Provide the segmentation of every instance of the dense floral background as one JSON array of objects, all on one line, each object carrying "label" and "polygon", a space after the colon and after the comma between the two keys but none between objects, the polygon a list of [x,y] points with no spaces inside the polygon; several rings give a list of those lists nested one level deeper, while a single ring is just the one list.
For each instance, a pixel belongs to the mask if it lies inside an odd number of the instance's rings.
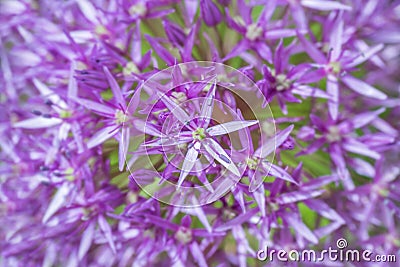
[{"label": "dense floral background", "polygon": [[[0,5],[0,55],[1,59],[0,124],[0,266],[260,266],[269,263],[257,260],[257,251],[267,246],[274,249],[322,249],[336,246],[338,238],[345,238],[352,249],[370,249],[374,254],[395,255],[400,262],[400,144],[399,140],[400,120],[400,2],[396,0],[222,0],[218,1],[206,0],[1,0]],[[206,119],[188,123],[188,116],[197,110],[179,109],[180,102],[200,97],[209,100],[218,100],[235,109],[245,109],[237,98],[216,85],[179,88],[168,94],[154,86],[146,91],[148,95],[166,93],[153,109],[146,109],[148,103],[141,96],[144,82],[167,67],[176,67],[175,79],[179,81],[179,62],[210,61],[225,64],[237,69],[256,84],[272,111],[277,132],[268,140],[246,139],[252,155],[245,158],[225,153],[230,143],[222,134],[236,131],[265,133],[264,119],[256,129],[245,113],[224,130],[215,122]],[[212,163],[211,174],[217,174],[226,169],[229,175],[241,178],[234,184],[222,184],[229,192],[221,197],[209,188],[216,200],[206,205],[186,208],[161,202],[147,194],[137,183],[137,179],[148,179],[152,174],[147,171],[129,172],[129,167],[142,150],[129,153],[129,138],[139,130],[148,134],[145,146],[157,157],[158,145],[165,145],[160,132],[167,116],[173,119],[170,125],[186,125],[188,132],[167,145],[188,151],[180,168],[161,161],[162,179],[189,186],[196,176],[203,185],[209,177],[189,163],[201,153]],[[148,112],[150,124],[145,124],[131,115],[140,110]],[[395,266],[399,263],[353,262],[354,266]],[[326,260],[315,266],[342,266],[346,263]],[[213,113],[205,106],[199,112],[204,115]],[[272,163],[265,159],[277,148]],[[281,264],[311,266],[311,262]],[[242,83],[227,81],[244,90]],[[133,158],[127,165],[125,159],[128,155]],[[126,125],[134,128],[127,132]]]}]

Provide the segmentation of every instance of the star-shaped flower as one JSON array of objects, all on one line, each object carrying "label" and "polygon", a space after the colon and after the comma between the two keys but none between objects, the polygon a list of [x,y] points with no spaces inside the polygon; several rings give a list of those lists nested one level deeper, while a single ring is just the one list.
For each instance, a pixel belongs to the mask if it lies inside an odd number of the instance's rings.
[{"label": "star-shaped flower", "polygon": [[216,81],[211,86],[211,87],[201,107],[200,114],[196,121],[192,120],[193,118],[184,110],[170,98],[164,94],[159,94],[160,99],[176,119],[184,125],[184,130],[177,134],[170,134],[154,133],[154,131],[147,132],[148,134],[159,137],[151,142],[145,143],[146,146],[156,146],[175,145],[188,143],[188,149],[185,156],[177,185],[180,187],[187,176],[192,170],[200,153],[206,153],[206,157],[210,156],[221,164],[239,178],[241,175],[237,167],[225,150],[214,137],[220,136],[237,131],[250,126],[257,124],[258,120],[231,121],[209,127],[213,111],[216,88]]}]

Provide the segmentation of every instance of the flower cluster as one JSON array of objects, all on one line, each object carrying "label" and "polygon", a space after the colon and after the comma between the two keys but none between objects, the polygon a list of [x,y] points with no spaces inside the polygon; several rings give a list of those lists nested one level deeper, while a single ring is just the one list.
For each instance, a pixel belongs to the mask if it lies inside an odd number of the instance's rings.
[{"label": "flower cluster", "polygon": [[[185,0],[65,0],[2,0],[0,7],[0,266],[260,266],[256,251],[266,245],[274,249],[322,249],[334,245],[338,238],[346,238],[353,249],[371,249],[374,253],[393,254],[400,252],[400,121],[400,33],[400,2],[387,0]],[[378,266],[373,261],[362,266]]]}]

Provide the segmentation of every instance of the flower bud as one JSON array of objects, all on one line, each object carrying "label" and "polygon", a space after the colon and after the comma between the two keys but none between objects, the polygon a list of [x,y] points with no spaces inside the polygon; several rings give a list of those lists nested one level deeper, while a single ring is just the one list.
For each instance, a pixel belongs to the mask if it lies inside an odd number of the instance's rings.
[{"label": "flower bud", "polygon": [[200,7],[201,15],[204,21],[207,26],[215,26],[221,22],[222,18],[222,16],[220,11],[218,7],[210,0],[201,0],[200,5]]}]

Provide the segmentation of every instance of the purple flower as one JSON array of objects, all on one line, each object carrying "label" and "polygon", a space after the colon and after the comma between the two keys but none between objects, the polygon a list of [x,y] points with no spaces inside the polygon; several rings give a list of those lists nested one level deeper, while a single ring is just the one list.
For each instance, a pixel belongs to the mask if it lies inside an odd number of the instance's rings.
[{"label": "purple flower", "polygon": [[282,29],[279,22],[272,22],[271,18],[276,7],[277,3],[273,1],[268,1],[264,7],[256,22],[251,16],[252,7],[246,4],[243,0],[238,0],[238,6],[239,16],[235,19],[229,15],[229,9],[226,10],[227,16],[227,22],[229,26],[244,37],[239,43],[235,45],[233,49],[225,56],[224,61],[239,55],[249,49],[256,51],[261,58],[270,62],[272,61],[272,52],[266,41],[279,39],[296,35],[296,31],[293,29]]},{"label": "purple flower", "polygon": [[[373,255],[397,255],[400,247],[399,224],[400,214],[399,165],[400,93],[399,89],[400,21],[398,1],[356,0],[352,1],[282,0],[233,1],[195,0],[132,0],[62,1],[2,0],[0,6],[0,245],[2,266],[222,266],[258,266],[257,251],[267,246],[273,250],[310,249],[320,250],[336,246],[336,240],[346,238],[349,249],[372,250]],[[377,261],[360,265],[376,266]],[[318,265],[335,264],[325,260]],[[170,65],[172,72],[163,71]]]},{"label": "purple flower", "polygon": [[228,154],[214,138],[223,135],[240,130],[258,123],[258,121],[231,121],[209,127],[214,105],[215,92],[217,87],[215,81],[208,92],[202,104],[198,120],[194,122],[185,110],[184,110],[172,100],[166,96],[160,94],[159,96],[164,105],[171,111],[173,115],[188,130],[184,130],[177,134],[171,133],[164,134],[158,132],[154,133],[158,138],[145,144],[147,146],[152,146],[175,145],[188,143],[188,149],[185,156],[177,185],[181,186],[185,178],[192,170],[200,153],[205,153],[213,159],[217,161],[235,175],[240,177],[240,173],[237,167]]},{"label": "purple flower", "polygon": [[[328,151],[339,175],[345,184],[350,189],[354,188],[354,185],[350,179],[350,174],[346,166],[346,153],[353,153],[365,156],[377,160],[381,158],[381,154],[370,148],[371,142],[374,138],[373,136],[379,136],[378,133],[372,134],[367,138],[358,137],[354,132],[356,130],[362,128],[380,115],[385,109],[380,109],[373,112],[367,112],[357,115],[350,119],[345,119],[337,121],[329,120],[325,122],[315,115],[310,115],[310,118],[314,126],[322,135],[316,133],[315,130],[305,126],[299,133],[299,137],[304,137],[305,140],[310,140],[311,137],[317,137],[315,141],[303,151],[299,155],[308,153],[312,153],[316,151],[326,144],[328,144]],[[383,145],[394,142],[394,138],[389,135],[385,135],[385,138],[383,138],[378,141],[378,145]],[[362,174],[365,174],[367,163],[359,159],[353,159],[356,164],[362,163],[365,166],[361,168]]]},{"label": "purple flower", "polygon": [[383,93],[372,86],[348,74],[350,72],[354,71],[356,66],[366,61],[384,47],[380,44],[359,53],[355,53],[351,51],[344,50],[346,37],[344,36],[345,28],[341,13],[338,13],[335,19],[329,22],[330,24],[331,30],[328,36],[327,35],[328,55],[326,56],[312,43],[300,34],[298,35],[299,39],[302,43],[305,50],[308,54],[315,62],[314,67],[321,69],[325,72],[321,75],[326,76],[327,85],[326,86],[327,91],[331,96],[329,103],[330,116],[335,120],[337,119],[339,111],[339,81],[342,81],[347,87],[356,92],[365,96],[382,100],[387,98],[386,94]]},{"label": "purple flower", "polygon": [[303,97],[317,97],[330,99],[330,95],[319,89],[308,84],[319,80],[319,73],[312,70],[311,66],[306,64],[302,64],[295,66],[291,66],[288,64],[291,47],[284,48],[281,40],[278,46],[273,59],[274,64],[274,68],[270,68],[265,65],[263,66],[262,71],[264,79],[258,82],[258,85],[264,94],[268,101],[271,101],[274,96],[278,96],[278,102],[284,114],[287,114],[286,102],[301,102],[301,100],[297,99],[293,94],[299,95]]}]

